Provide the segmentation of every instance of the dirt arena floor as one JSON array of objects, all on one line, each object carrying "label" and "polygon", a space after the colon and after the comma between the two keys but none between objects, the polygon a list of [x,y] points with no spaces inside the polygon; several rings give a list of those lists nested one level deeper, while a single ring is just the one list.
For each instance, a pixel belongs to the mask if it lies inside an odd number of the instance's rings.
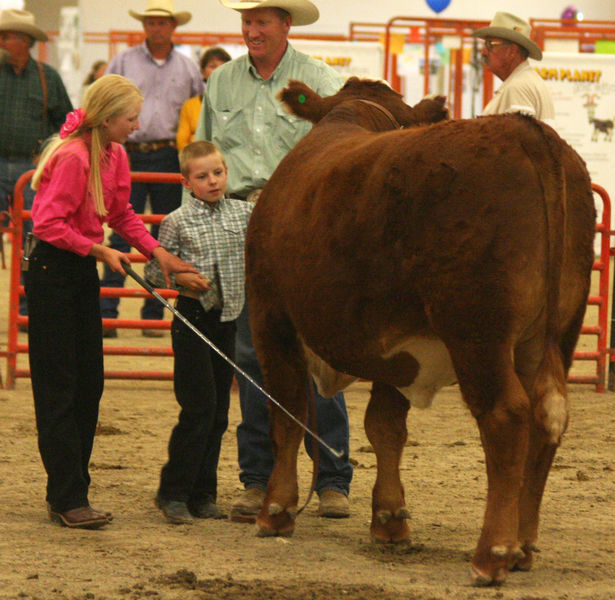
[{"label": "dirt arena floor", "polygon": [[[14,390],[0,389],[0,599],[128,599],[295,600],[303,599],[394,600],[504,599],[509,600],[611,600],[615,598],[615,393],[597,394],[589,384],[570,386],[571,423],[552,470],[544,500],[538,553],[532,573],[512,573],[503,587],[480,589],[469,585],[469,560],[478,536],[485,502],[486,484],[484,460],[475,425],[454,386],[441,391],[428,411],[412,410],[409,419],[409,439],[402,463],[402,477],[411,514],[412,543],[403,549],[371,545],[368,530],[375,460],[361,425],[369,394],[367,384],[356,384],[346,393],[351,426],[351,456],[356,466],[351,491],[352,518],[341,520],[319,519],[314,499],[299,518],[294,538],[256,539],[252,525],[220,520],[175,527],[165,522],[153,503],[160,469],[165,460],[168,437],[177,413],[170,381],[107,381],[101,406],[99,430],[92,458],[91,500],[96,507],[113,510],[115,522],[101,531],[63,529],[47,520],[44,499],[45,477],[37,449],[30,380],[19,379]],[[240,418],[237,398],[234,394],[220,465],[220,505],[227,509],[239,488],[235,433]],[[169,358],[107,357],[107,369],[171,370]],[[0,348],[6,349],[8,290],[8,270],[0,270]],[[111,345],[144,345],[143,337],[125,329]],[[302,453],[300,469],[302,501],[310,484],[311,465]],[[135,316],[141,301],[124,299],[121,317]],[[594,368],[587,363],[574,366],[576,371]],[[170,346],[170,335],[155,343]],[[595,337],[581,342],[584,347],[595,344]],[[6,382],[6,362],[2,360],[1,374]],[[18,364],[26,366],[28,357],[21,355]]]}]

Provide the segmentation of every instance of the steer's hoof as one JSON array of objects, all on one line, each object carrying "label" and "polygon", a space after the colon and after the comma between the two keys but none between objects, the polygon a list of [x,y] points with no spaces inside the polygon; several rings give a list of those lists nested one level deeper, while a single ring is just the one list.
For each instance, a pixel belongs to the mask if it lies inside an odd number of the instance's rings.
[{"label": "steer's hoof", "polygon": [[482,586],[501,585],[506,579],[510,570],[529,570],[532,563],[532,550],[537,550],[533,544],[526,544],[522,547],[518,544],[511,545],[503,544],[494,544],[490,546],[479,546],[471,562],[471,576],[474,586]]},{"label": "steer's hoof", "polygon": [[538,548],[533,544],[528,544],[523,546],[523,548],[519,555],[515,557],[515,560],[511,566],[511,570],[521,571],[525,572],[530,571],[533,565],[534,555],[535,552],[539,552]]},{"label": "steer's hoof", "polygon": [[398,510],[394,514],[387,510],[379,510],[373,515],[371,528],[370,531],[372,540],[376,543],[407,543],[410,538],[410,533],[407,521],[411,515],[407,509],[403,508]]},{"label": "steer's hoof", "polygon": [[256,533],[257,537],[270,537],[274,536],[289,537],[293,536],[295,525],[295,520],[288,512],[296,514],[296,511],[291,508],[287,511],[282,509],[279,505],[272,503],[264,514],[262,510],[256,520]]},{"label": "steer's hoof", "polygon": [[505,582],[507,575],[507,570],[503,567],[496,569],[494,576],[480,569],[473,564],[470,564],[472,585],[480,587],[493,586],[501,585]]}]

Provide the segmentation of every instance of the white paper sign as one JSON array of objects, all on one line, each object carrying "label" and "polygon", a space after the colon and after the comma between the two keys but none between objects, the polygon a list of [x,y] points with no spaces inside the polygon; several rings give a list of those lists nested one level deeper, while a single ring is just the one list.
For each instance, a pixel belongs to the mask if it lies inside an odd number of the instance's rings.
[{"label": "white paper sign", "polygon": [[555,109],[555,127],[559,134],[570,143],[586,162],[593,183],[599,184],[607,190],[612,202],[615,202],[615,139],[613,130],[615,119],[615,56],[584,53],[545,53],[541,62],[531,61],[532,65],[548,84],[553,98]]},{"label": "white paper sign", "polygon": [[354,76],[373,79],[381,79],[383,74],[383,48],[381,44],[376,42],[345,42],[291,39],[290,43],[297,50],[315,58],[322,60],[346,77]]}]

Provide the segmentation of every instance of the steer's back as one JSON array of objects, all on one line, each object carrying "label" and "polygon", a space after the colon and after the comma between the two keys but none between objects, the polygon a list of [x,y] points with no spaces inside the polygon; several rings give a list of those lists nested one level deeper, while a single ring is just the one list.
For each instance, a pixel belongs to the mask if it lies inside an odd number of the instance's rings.
[{"label": "steer's back", "polygon": [[[403,386],[408,378],[391,381],[392,371],[413,369],[408,362],[380,364],[377,360],[409,337],[441,338],[483,336],[513,343],[546,328],[548,287],[562,268],[562,287],[575,287],[574,300],[562,302],[562,331],[581,316],[578,299],[586,294],[587,262],[590,266],[593,209],[586,172],[573,151],[548,128],[524,117],[512,116],[448,122],[420,129],[377,134],[356,132],[334,124],[318,126],[286,157],[265,188],[253,213],[248,234],[248,279],[252,313],[265,310],[294,329],[314,352],[338,369],[375,379],[380,368],[387,372],[388,381]],[[564,208],[563,166],[574,172]],[[567,256],[551,257],[560,250],[563,243]],[[574,221],[565,218],[566,211],[576,216]]]}]

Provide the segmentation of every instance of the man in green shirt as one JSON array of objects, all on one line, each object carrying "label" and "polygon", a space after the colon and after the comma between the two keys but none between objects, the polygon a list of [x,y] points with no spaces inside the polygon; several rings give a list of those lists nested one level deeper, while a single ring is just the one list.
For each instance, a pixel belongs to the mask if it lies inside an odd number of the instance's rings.
[{"label": "man in green shirt", "polygon": [[[33,15],[27,11],[7,9],[0,13],[0,132],[0,213],[8,210],[16,182],[23,173],[35,167],[33,160],[38,152],[42,141],[59,131],[67,113],[74,110],[60,76],[51,66],[31,59],[30,49],[36,41],[47,41],[47,34],[35,24]],[[24,190],[24,209],[31,209],[34,193],[28,184]],[[20,314],[27,314],[25,300],[23,296],[20,301]],[[31,220],[24,223],[25,231],[31,230]],[[0,224],[6,223],[6,218],[0,217]]]},{"label": "man in green shirt", "polygon": [[[309,130],[312,125],[287,113],[276,96],[290,79],[301,80],[322,96],[333,95],[343,85],[343,78],[323,62],[296,51],[287,41],[291,25],[308,25],[318,20],[318,9],[308,0],[287,0],[239,1],[221,0],[222,5],[240,11],[243,37],[249,53],[217,68],[209,78],[195,138],[213,141],[222,151],[229,166],[228,189],[232,198],[252,199],[265,184],[281,160]],[[263,502],[266,486],[273,467],[273,455],[269,434],[269,418],[266,398],[242,377],[238,377],[242,420],[237,430],[240,479],[246,489],[231,507],[231,519],[243,521],[254,520]],[[316,490],[320,497],[319,514],[326,517],[349,517],[348,497],[352,468],[348,456],[349,435],[347,414],[343,394],[327,399],[317,396],[317,431],[332,447],[345,450],[343,458],[336,459],[326,452],[321,452]],[[240,367],[256,380],[262,383],[262,374],[252,345],[246,304],[237,322],[236,361]]]}]

